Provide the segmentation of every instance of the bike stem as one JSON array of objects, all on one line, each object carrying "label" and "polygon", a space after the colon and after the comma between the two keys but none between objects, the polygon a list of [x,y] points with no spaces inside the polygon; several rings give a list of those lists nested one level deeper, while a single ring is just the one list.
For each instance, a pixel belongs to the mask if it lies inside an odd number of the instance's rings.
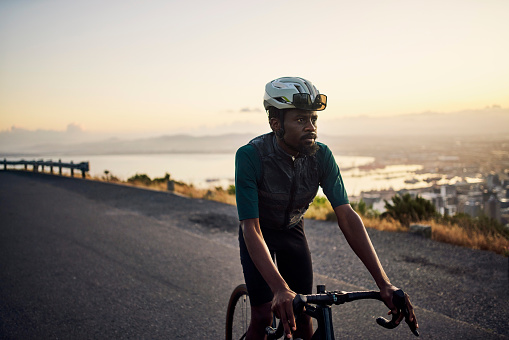
[{"label": "bike stem", "polygon": [[[318,321],[318,334],[316,334],[312,337],[318,336],[318,339],[334,340],[334,334],[332,316],[332,311],[330,306],[326,305],[319,305],[313,306],[307,305],[306,308],[305,313]],[[325,293],[325,285],[317,285],[317,294]]]}]

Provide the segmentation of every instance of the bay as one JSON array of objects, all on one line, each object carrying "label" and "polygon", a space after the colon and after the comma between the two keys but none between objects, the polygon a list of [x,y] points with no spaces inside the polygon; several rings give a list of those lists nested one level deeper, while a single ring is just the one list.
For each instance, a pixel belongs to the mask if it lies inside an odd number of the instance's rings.
[{"label": "bay", "polygon": [[[212,188],[220,186],[226,188],[234,183],[235,171],[235,154],[216,153],[192,153],[188,154],[180,153],[168,153],[164,154],[131,154],[97,155],[75,155],[69,156],[47,155],[39,155],[30,159],[38,159],[77,163],[85,161],[90,163],[90,176],[102,178],[107,170],[111,175],[125,181],[130,177],[139,174],[147,174],[151,179],[164,177],[167,172],[172,179],[191,184],[199,188]],[[416,175],[415,172],[422,170],[422,165],[392,165],[382,168],[366,169],[362,167],[371,164],[375,161],[375,157],[351,156],[334,155],[341,170],[344,183],[350,196],[358,196],[362,191],[381,190],[391,188],[397,190],[404,188],[415,188],[427,185],[422,180],[436,175],[445,181],[444,175],[430,174],[424,174]],[[416,183],[405,183],[410,179],[419,179]]]}]

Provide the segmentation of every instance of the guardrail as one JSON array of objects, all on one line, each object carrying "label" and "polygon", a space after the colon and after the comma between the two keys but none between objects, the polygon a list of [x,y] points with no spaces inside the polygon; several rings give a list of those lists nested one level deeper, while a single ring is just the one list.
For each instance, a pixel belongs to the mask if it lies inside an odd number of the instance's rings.
[{"label": "guardrail", "polygon": [[24,170],[28,170],[28,166],[31,166],[33,172],[39,172],[39,167],[41,167],[41,171],[44,173],[45,167],[49,167],[51,175],[54,173],[54,168],[58,168],[59,175],[62,175],[62,169],[66,168],[70,169],[72,178],[74,175],[74,170],[78,170],[81,171],[82,177],[86,178],[86,172],[90,171],[89,162],[85,162],[75,163],[72,161],[69,163],[62,163],[60,159],[58,162],[40,160],[28,161],[23,160],[17,161],[7,161],[4,157],[4,161],[0,161],[0,165],[3,165],[3,170],[7,170],[7,166],[24,166]]}]

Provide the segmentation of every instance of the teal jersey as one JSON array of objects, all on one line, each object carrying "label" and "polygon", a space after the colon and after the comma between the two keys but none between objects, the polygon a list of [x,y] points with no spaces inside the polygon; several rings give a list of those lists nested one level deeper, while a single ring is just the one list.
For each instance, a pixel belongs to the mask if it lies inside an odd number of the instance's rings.
[{"label": "teal jersey", "polygon": [[[238,149],[235,160],[235,176],[236,198],[239,220],[242,220],[259,217],[258,204],[258,187],[257,183],[261,180],[261,161],[257,152],[254,146],[248,144]],[[321,170],[320,185],[324,193],[334,208],[341,205],[350,203],[342,179],[339,168],[330,149],[325,144],[317,142],[319,149],[316,155]]]}]

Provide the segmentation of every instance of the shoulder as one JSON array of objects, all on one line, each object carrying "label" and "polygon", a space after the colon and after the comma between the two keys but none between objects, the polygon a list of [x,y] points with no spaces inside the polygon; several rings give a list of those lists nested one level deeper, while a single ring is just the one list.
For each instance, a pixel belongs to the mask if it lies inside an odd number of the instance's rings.
[{"label": "shoulder", "polygon": [[316,143],[319,147],[319,149],[320,147],[319,152],[321,151],[323,152],[325,150],[329,150],[328,146],[325,144],[321,142],[316,141]]},{"label": "shoulder", "polygon": [[257,149],[253,144],[249,143],[239,148],[236,153],[235,158],[235,163],[237,168],[244,168],[247,166],[255,167],[257,169],[261,166],[259,165],[260,161],[260,157],[259,153]]},{"label": "shoulder", "polygon": [[252,139],[249,143],[249,145],[252,145],[257,148],[261,148],[265,145],[269,145],[269,144],[273,143],[274,135],[273,131],[269,133],[265,134],[256,137]]},{"label": "shoulder", "polygon": [[257,152],[255,148],[252,144],[246,144],[238,149],[236,153],[236,157],[239,158],[245,158],[245,157],[249,158],[257,154]]},{"label": "shoulder", "polygon": [[319,147],[319,149],[316,154],[317,158],[319,161],[323,161],[329,159],[332,155],[332,153],[328,146],[325,144],[320,142],[316,142],[316,143]]}]

